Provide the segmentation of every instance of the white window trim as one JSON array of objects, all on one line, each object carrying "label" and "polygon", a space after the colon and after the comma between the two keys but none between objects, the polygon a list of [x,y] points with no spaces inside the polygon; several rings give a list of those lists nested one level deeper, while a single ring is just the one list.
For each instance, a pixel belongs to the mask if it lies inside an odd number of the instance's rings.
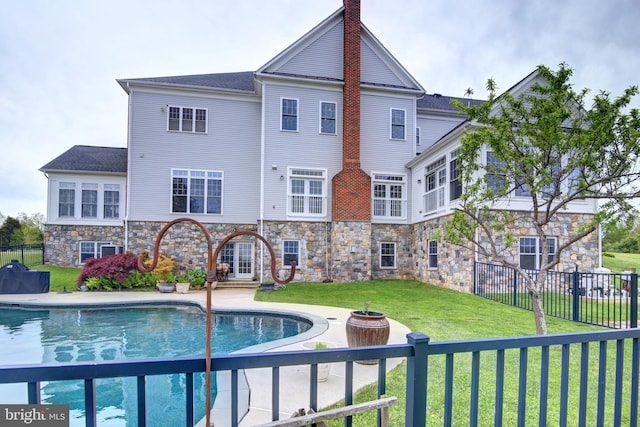
[{"label": "white window trim", "polygon": [[[391,220],[406,220],[407,216],[407,207],[408,203],[407,199],[408,195],[407,184],[407,175],[405,174],[378,172],[371,171],[372,183],[371,189],[372,211],[372,218]],[[395,200],[400,200],[402,213],[400,216],[376,215],[375,214],[374,200],[384,200],[388,202]],[[375,199],[375,184],[378,183],[387,185],[397,184],[402,187],[402,199],[394,199],[387,197],[384,199]],[[377,176],[391,176],[401,178],[403,180],[393,181],[395,180],[376,179]],[[385,212],[391,210],[385,208]]]},{"label": "white window trim", "polygon": [[[397,141],[407,141],[407,113],[406,109],[396,108],[390,108],[389,119],[389,139]],[[403,138],[397,138],[393,137],[393,111],[402,111],[404,114],[403,128],[404,130],[403,134]]]},{"label": "white window trim", "polygon": [[[190,134],[208,134],[209,115],[208,108],[195,107],[191,106],[171,105],[166,105],[166,132],[174,132]],[[182,121],[183,111],[185,108],[193,110],[192,129],[194,129],[190,131],[186,131],[182,130]],[[172,130],[169,128],[170,118],[170,111],[172,107],[180,109],[179,128],[178,130]],[[204,110],[206,114],[205,124],[205,128],[204,132],[200,132],[196,131],[196,110]]]},{"label": "white window trim", "polygon": [[[535,256],[535,261],[534,270],[538,270],[540,269],[542,253],[541,241],[540,237],[536,236],[521,236],[518,240],[518,265],[521,266],[521,256],[523,255],[520,251],[521,247],[521,242],[523,238],[531,239],[535,239],[536,249],[536,253],[532,254],[528,253],[524,255],[531,256]],[[555,260],[557,256],[557,247],[558,239],[555,237],[547,237],[547,244],[550,241],[554,241],[554,252],[548,254],[553,256]]]},{"label": "white window trim", "polygon": [[[378,246],[379,254],[379,268],[384,270],[395,269],[397,268],[397,244],[394,242],[380,242]],[[391,255],[385,254],[382,253],[382,246],[384,245],[392,245],[393,249],[393,265],[391,266],[383,266],[382,260],[383,256],[388,257],[392,256]]]},{"label": "white window trim", "polygon": [[[172,168],[171,171],[169,191],[170,195],[169,200],[169,212],[172,214],[179,214],[219,216],[224,215],[224,172],[217,170],[186,169],[184,168]],[[186,171],[187,173],[186,177],[188,178],[187,185],[187,212],[173,212],[173,180],[176,176],[174,175],[176,171]],[[191,186],[192,172],[203,172],[205,177],[196,177],[205,179],[205,193],[204,197],[205,201],[205,208],[203,213],[198,212],[194,213],[190,212],[190,204],[189,199],[191,195]],[[209,173],[214,173],[222,175],[218,178],[221,182],[222,193],[220,197],[220,213],[208,213],[206,207],[207,196],[206,191],[207,188],[206,181],[213,178],[208,176]]]},{"label": "white window trim", "polygon": [[[319,103],[319,134],[324,135],[337,135],[338,129],[338,116],[337,103],[332,101],[322,101],[322,99]],[[335,129],[334,132],[323,132],[322,129],[322,105],[325,104],[333,104],[334,106],[335,115],[333,120],[334,120]]]},{"label": "white window trim", "polygon": [[297,258],[296,269],[297,271],[300,267],[301,251],[301,243],[299,240],[293,239],[286,239],[282,241],[282,258],[281,262],[284,269],[291,269],[291,265],[286,265],[285,262],[285,242],[297,242]]},{"label": "white window trim", "polygon": [[[423,194],[423,211],[425,216],[443,211],[446,208],[448,196],[448,164],[446,156],[443,156],[425,167],[424,176],[424,183],[422,188]],[[427,191],[428,177],[433,173],[435,180],[435,188]],[[434,209],[428,209],[428,198],[433,195],[436,201]],[[444,178],[445,182],[441,184],[440,181],[442,171],[444,171]]]},{"label": "white window trim", "polygon": [[[432,239],[427,241],[427,268],[430,270],[437,270],[438,268],[438,247],[437,240]],[[431,257],[435,255],[436,265],[434,266],[431,265]],[[431,243],[434,242],[436,251],[433,254],[431,251]]]},{"label": "white window trim", "polygon": [[85,240],[78,241],[78,264],[83,266],[86,262],[82,262],[82,253],[81,249],[83,243],[89,243],[93,245],[93,252],[94,256],[89,258],[94,258],[99,259],[101,251],[100,248],[103,246],[113,246],[111,242],[95,241]]},{"label": "white window trim", "polygon": [[[288,167],[286,185],[287,183],[287,217],[311,217],[320,218],[327,217],[327,193],[328,195],[327,178],[328,170],[324,168],[294,167]],[[291,193],[291,180],[295,177],[306,180],[311,179],[322,180],[322,213],[309,213],[306,208],[307,204],[306,203],[309,196],[306,192],[303,196],[305,200],[305,212],[293,212],[292,207],[292,201],[294,194]],[[308,176],[295,174],[292,172],[299,170],[322,173],[320,175],[314,176],[310,175]]]},{"label": "white window trim", "polygon": [[[285,132],[292,132],[296,133],[299,132],[300,107],[300,102],[298,98],[284,97],[280,97],[280,108],[279,123],[280,131]],[[283,100],[292,100],[296,101],[296,126],[295,130],[287,129],[283,129],[283,119],[284,115],[283,106]]]}]

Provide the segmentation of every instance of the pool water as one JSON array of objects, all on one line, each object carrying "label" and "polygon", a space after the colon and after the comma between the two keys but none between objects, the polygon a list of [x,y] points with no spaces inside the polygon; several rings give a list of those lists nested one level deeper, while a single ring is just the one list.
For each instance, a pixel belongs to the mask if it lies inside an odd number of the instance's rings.
[{"label": "pool water", "polygon": [[[136,306],[132,307],[55,309],[0,309],[0,365],[92,361],[191,356],[204,356],[206,341],[206,315],[199,306]],[[212,319],[212,354],[225,354],[251,346],[303,333],[311,327],[310,323],[293,318],[262,314],[213,314]],[[160,375],[147,377],[147,425],[161,426],[184,425],[186,421],[185,402],[185,375]],[[96,383],[98,426],[137,426],[137,398],[135,378],[98,379]],[[84,395],[82,381],[61,381],[42,384],[42,403],[70,405],[71,425],[84,425]],[[194,375],[195,388],[194,392],[195,420],[204,418],[205,394],[204,373]],[[6,385],[14,390],[0,389],[0,403],[26,403],[26,385]],[[216,381],[212,375],[212,390]]]}]

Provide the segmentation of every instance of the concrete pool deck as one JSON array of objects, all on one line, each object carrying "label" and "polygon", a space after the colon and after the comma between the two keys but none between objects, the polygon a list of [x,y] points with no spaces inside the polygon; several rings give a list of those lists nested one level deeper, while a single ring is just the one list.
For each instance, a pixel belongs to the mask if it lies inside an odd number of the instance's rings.
[{"label": "concrete pool deck", "polygon": [[[254,301],[255,289],[228,288],[213,290],[212,295],[213,309],[279,311],[306,314],[325,320],[320,321],[321,325],[312,332],[315,336],[307,334],[278,341],[277,347],[272,347],[264,351],[276,351],[301,350],[303,341],[320,340],[333,344],[337,347],[347,347],[345,325],[351,310],[341,308],[298,304],[263,302]],[[145,302],[195,302],[206,308],[206,291],[191,291],[186,294],[150,292],[73,292],[64,294],[52,292],[44,294],[0,294],[0,303],[8,304],[37,305],[110,304]],[[301,408],[309,408],[309,367],[305,365],[280,368],[280,419],[289,418],[292,413]],[[245,371],[249,389],[242,391],[250,396],[248,412],[239,426],[250,426],[271,421],[271,369],[252,369]],[[334,363],[328,381],[318,384],[318,407],[325,407],[344,398],[344,384],[345,367],[344,363]],[[229,425],[230,403],[229,391],[219,390],[213,412],[216,427]],[[366,365],[354,364],[354,391],[377,380],[377,365]],[[406,343],[406,336],[411,330],[390,318],[390,344]],[[392,359],[387,361],[387,372],[397,366],[402,360]]]}]

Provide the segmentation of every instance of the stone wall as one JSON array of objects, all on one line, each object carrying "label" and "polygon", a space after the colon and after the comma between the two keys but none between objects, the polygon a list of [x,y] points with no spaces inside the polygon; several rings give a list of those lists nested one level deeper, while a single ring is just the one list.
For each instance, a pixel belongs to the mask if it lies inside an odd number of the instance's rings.
[{"label": "stone wall", "polygon": [[[187,222],[174,224],[162,238],[159,252],[175,258],[178,268],[201,269],[207,269],[207,244],[206,237],[200,228],[194,224]],[[128,250],[136,256],[146,249],[151,255],[158,235],[167,222],[130,221],[128,225]],[[213,251],[217,248],[219,242],[235,231],[245,230],[256,232],[256,224],[243,224],[245,225],[212,223],[213,224],[203,224],[212,237]]]},{"label": "stone wall", "polygon": [[101,226],[79,225],[50,225],[46,224],[44,232],[45,254],[45,263],[58,266],[79,267],[79,241],[104,242],[108,242],[119,247],[124,245],[124,226]]},{"label": "stone wall", "polygon": [[372,226],[371,222],[365,221],[334,221],[332,225],[331,264],[332,280],[340,282],[371,280],[372,272],[371,268],[372,262]]},{"label": "stone wall", "polygon": [[[409,225],[372,224],[372,243],[371,247],[372,273],[372,278],[385,280],[390,279],[412,279],[415,277],[414,260],[414,248],[412,231],[413,227]],[[396,264],[395,268],[380,268],[380,243],[387,242],[396,244]]]},{"label": "stone wall", "polygon": [[[416,280],[464,292],[472,292],[473,286],[473,278],[474,256],[472,252],[439,240],[439,235],[444,231],[443,227],[450,217],[446,216],[416,224],[413,227],[414,276]],[[437,268],[429,268],[428,245],[429,240],[437,240]]]},{"label": "stone wall", "polygon": [[[262,235],[272,246],[276,255],[276,264],[279,277],[284,278],[288,277],[290,270],[282,267],[282,240],[299,240],[300,250],[299,264],[296,270],[295,281],[306,281],[319,282],[328,279],[330,274],[329,267],[326,262],[328,253],[330,253],[331,235],[331,223],[319,222],[273,221],[264,221]],[[260,278],[271,280],[270,266],[271,260],[268,251],[264,249],[263,267]]]}]

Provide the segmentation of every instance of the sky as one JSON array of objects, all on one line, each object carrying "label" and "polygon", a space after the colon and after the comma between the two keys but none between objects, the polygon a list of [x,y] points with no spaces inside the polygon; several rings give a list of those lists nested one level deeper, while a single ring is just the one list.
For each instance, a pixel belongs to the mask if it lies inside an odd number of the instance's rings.
[{"label": "sky", "polygon": [[[127,147],[127,96],[115,79],[246,71],[258,69],[342,6],[342,0],[179,0],[30,0],[18,1],[0,0],[0,215],[46,213],[47,178],[38,169],[74,145]],[[588,88],[594,93],[604,90],[617,97],[630,85],[640,85],[640,0],[362,0],[360,20],[429,93],[463,97],[468,87],[474,90],[474,98],[484,99],[486,80],[493,77],[502,93],[542,64],[554,69],[564,61],[574,70],[572,81],[576,90]],[[640,97],[635,97],[632,106],[640,106]]]}]

